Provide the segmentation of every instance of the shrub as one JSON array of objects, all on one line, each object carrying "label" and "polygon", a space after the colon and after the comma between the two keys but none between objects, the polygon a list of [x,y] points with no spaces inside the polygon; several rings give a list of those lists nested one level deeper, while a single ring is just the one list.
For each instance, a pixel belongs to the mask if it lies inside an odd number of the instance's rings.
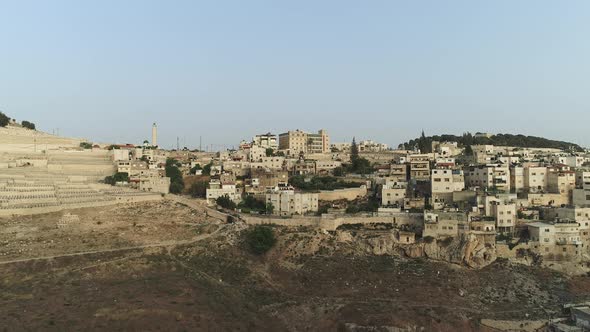
[{"label": "shrub", "polygon": [[276,239],[272,228],[265,226],[258,225],[253,228],[247,232],[246,237],[247,243],[251,251],[256,254],[260,255],[265,253],[273,247],[276,242]]},{"label": "shrub", "polygon": [[124,172],[118,172],[112,176],[109,176],[105,177],[104,182],[107,184],[114,185],[118,182],[129,182],[129,178],[128,173]]},{"label": "shrub", "polygon": [[22,121],[21,125],[26,128],[33,130],[37,129],[36,128],[35,124],[28,121]]},{"label": "shrub", "polygon": [[5,113],[0,112],[0,127],[5,127],[9,124],[10,120],[10,118],[4,114]]},{"label": "shrub", "polygon": [[84,149],[92,149],[92,144],[87,142],[81,142],[79,146]]}]

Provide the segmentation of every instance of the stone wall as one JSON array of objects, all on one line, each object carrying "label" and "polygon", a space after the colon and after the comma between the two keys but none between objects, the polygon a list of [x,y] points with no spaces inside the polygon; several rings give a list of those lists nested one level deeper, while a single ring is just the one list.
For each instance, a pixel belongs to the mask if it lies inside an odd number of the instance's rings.
[{"label": "stone wall", "polygon": [[310,216],[306,217],[280,218],[271,218],[256,216],[242,216],[246,223],[251,225],[266,224],[270,224],[290,227],[307,226],[332,231],[336,230],[339,226],[349,224],[360,224],[387,223],[399,225],[410,225],[421,228],[423,224],[423,214],[398,213],[387,216],[333,216],[325,215],[321,217]]},{"label": "stone wall", "polygon": [[345,199],[348,200],[354,200],[359,197],[365,197],[367,194],[367,190],[366,186],[362,186],[358,188],[351,188],[341,189],[330,191],[319,191],[319,200],[324,201],[333,201]]}]

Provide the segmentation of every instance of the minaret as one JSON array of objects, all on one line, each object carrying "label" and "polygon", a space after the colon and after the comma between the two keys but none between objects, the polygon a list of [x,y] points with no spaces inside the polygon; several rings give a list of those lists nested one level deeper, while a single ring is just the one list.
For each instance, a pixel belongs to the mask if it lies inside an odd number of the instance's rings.
[{"label": "minaret", "polygon": [[158,146],[157,141],[157,127],[156,123],[153,123],[152,130],[152,146]]}]

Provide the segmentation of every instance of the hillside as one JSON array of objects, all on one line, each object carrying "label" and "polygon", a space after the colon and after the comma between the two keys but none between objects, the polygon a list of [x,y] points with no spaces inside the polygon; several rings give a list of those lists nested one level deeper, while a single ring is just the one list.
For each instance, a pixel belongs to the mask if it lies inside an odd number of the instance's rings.
[{"label": "hillside", "polygon": [[473,145],[485,145],[510,146],[528,148],[550,148],[566,150],[572,149],[579,152],[584,151],[582,147],[574,143],[562,141],[552,140],[540,137],[517,134],[497,134],[490,137],[476,137],[470,133],[466,133],[460,136],[448,134],[429,136],[422,136],[404,143],[400,144],[400,147],[406,149],[413,149],[416,145],[425,153],[431,152],[431,143],[434,141],[453,141],[458,142],[460,146],[465,147]]},{"label": "hillside", "polygon": [[[297,228],[273,227],[278,243],[264,256],[251,255],[244,242],[243,231],[247,226],[241,223],[226,224],[205,213],[202,209],[166,200],[98,209],[76,209],[65,215],[58,213],[40,215],[33,219],[25,216],[0,219],[0,244],[0,281],[3,291],[0,297],[3,314],[0,323],[6,330],[30,330],[61,331],[65,330],[220,331],[496,331],[483,325],[483,319],[496,321],[511,320],[520,325],[547,319],[560,313],[562,303],[589,300],[590,284],[586,277],[571,277],[536,266],[526,266],[497,261],[480,269],[471,269],[438,261],[408,257],[390,246],[392,235],[387,229],[344,228],[328,233],[302,227]],[[63,224],[65,216],[76,221]]]}]

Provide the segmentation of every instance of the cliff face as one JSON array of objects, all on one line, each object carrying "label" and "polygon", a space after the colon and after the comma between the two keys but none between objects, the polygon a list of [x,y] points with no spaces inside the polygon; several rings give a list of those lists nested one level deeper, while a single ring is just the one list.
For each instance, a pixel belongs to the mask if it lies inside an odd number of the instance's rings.
[{"label": "cliff face", "polygon": [[280,249],[276,253],[288,259],[303,256],[321,254],[327,254],[339,251],[354,255],[382,256],[386,255],[416,258],[422,257],[434,260],[447,262],[464,266],[475,269],[482,268],[494,262],[497,258],[494,238],[487,238],[469,233],[456,238],[449,238],[441,240],[435,240],[429,243],[423,242],[411,244],[399,243],[393,231],[372,232],[352,231],[339,231],[332,233],[313,231],[315,232],[293,234],[280,237]]},{"label": "cliff face", "polygon": [[466,234],[459,237],[440,241],[433,241],[430,243],[419,243],[407,245],[397,243],[393,235],[374,237],[360,241],[359,245],[364,248],[364,252],[375,255],[392,255],[400,253],[408,257],[416,258],[421,257],[462,265],[477,269],[482,268],[494,262],[497,258],[494,243],[486,243],[485,239],[472,234]]}]

